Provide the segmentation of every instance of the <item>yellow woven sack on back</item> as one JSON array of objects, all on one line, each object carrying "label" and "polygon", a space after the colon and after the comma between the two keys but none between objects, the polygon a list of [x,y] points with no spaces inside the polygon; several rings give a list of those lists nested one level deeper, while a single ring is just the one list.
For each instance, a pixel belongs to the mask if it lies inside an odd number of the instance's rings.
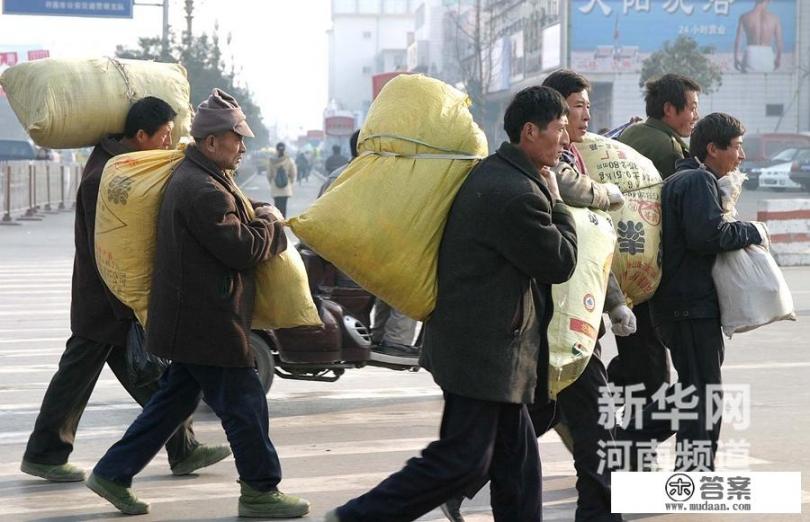
[{"label": "yellow woven sack on back", "polygon": [[[311,295],[308,278],[303,261],[297,249],[290,245],[285,251],[260,264],[255,270],[256,284],[256,293],[251,327],[255,329],[266,329],[289,328],[301,326],[322,326],[318,312]],[[237,194],[245,205],[251,220],[255,214],[249,200],[240,189],[236,187]]]},{"label": "yellow woven sack on back", "polygon": [[[174,171],[185,156],[182,150],[155,150],[119,155],[109,160],[102,175],[96,212],[95,248],[97,266],[104,282],[118,299],[131,308],[142,325],[146,326],[148,305],[152,282],[152,273],[157,237],[157,220],[166,184]],[[283,328],[299,326],[320,326],[321,322],[310,293],[306,271],[297,251],[290,246],[285,252],[262,263],[256,269],[256,299],[252,324],[253,328]],[[252,218],[253,210],[247,198],[237,189],[238,194],[244,201]]]},{"label": "yellow woven sack on back", "polygon": [[108,161],[102,174],[96,209],[95,242],[95,253],[98,270],[105,284],[118,299],[133,310],[140,323],[145,326],[146,321],[157,235],[157,219],[166,183],[185,156],[182,150],[154,150],[118,155]]},{"label": "yellow woven sack on back", "polygon": [[650,160],[623,143],[591,133],[587,133],[582,144],[576,146],[583,158],[590,176],[597,182],[616,184],[624,194],[625,204],[621,209],[610,213],[618,236],[612,269],[622,290],[625,294],[630,306],[647,301],[655,292],[661,280],[661,192],[662,178]]},{"label": "yellow woven sack on back", "polygon": [[0,83],[5,91],[10,104],[25,130],[39,146],[56,149],[94,146],[107,134],[123,132],[126,116],[132,103],[146,96],[155,96],[167,102],[177,113],[172,143],[179,143],[179,138],[188,135],[191,121],[190,90],[185,69],[181,65],[138,60],[107,58],[83,59],[59,59],[50,58],[18,64],[6,70],[0,77]]},{"label": "yellow woven sack on back", "polygon": [[578,246],[577,265],[571,278],[565,283],[552,286],[553,315],[548,328],[549,350],[549,390],[552,398],[580,377],[592,355],[597,340],[616,241],[616,235],[610,217],[602,211],[569,207],[576,224]]},{"label": "yellow woven sack on back", "polygon": [[439,247],[448,212],[458,190],[477,160],[487,154],[486,138],[469,113],[469,97],[441,81],[418,75],[402,75],[390,80],[373,103],[359,137],[358,151],[361,155],[352,161],[326,194],[302,214],[289,220],[288,224],[301,240],[369,291],[408,316],[420,320],[426,319],[435,306],[437,287],[436,273]]}]

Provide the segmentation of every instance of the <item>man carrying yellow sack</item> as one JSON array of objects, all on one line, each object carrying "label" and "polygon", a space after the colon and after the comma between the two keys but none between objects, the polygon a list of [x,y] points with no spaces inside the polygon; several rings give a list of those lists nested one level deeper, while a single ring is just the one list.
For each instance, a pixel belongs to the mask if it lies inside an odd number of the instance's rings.
[{"label": "man carrying yellow sack", "polygon": [[235,98],[215,88],[210,97],[199,106],[191,128],[196,144],[186,148],[185,155],[166,187],[158,218],[158,231],[146,336],[147,351],[172,360],[161,381],[161,387],[121,439],[100,459],[86,485],[126,514],[148,513],[149,505],[137,499],[130,488],[133,477],[147,465],[162,444],[203,399],[221,420],[232,447],[241,485],[238,507],[240,516],[280,518],[301,517],[310,511],[308,501],[280,493],[281,469],[276,451],[270,439],[267,400],[254,368],[254,359],[248,340],[255,296],[255,266],[287,249],[280,213],[273,206],[256,204],[253,220],[228,171],[236,169],[245,151],[243,137],[254,137]]},{"label": "man carrying yellow sack", "polygon": [[490,478],[494,522],[539,522],[542,518],[542,481],[537,441],[526,407],[537,396],[546,397],[548,357],[546,330],[552,312],[550,284],[568,281],[577,263],[577,237],[572,216],[561,199],[551,167],[558,162],[565,134],[567,108],[561,94],[545,87],[530,87],[516,94],[504,117],[504,128],[511,139],[471,171],[458,192],[448,216],[439,252],[437,303],[427,325],[421,361],[442,389],[445,401],[440,436],[400,470],[363,495],[327,514],[326,522],[401,522],[414,520],[458,494],[471,495]]},{"label": "man carrying yellow sack", "polygon": [[[133,319],[132,311],[115,297],[102,280],[97,269],[94,250],[96,209],[102,172],[107,161],[114,156],[140,150],[165,149],[171,147],[171,134],[176,113],[164,100],[148,96],[135,103],[128,112],[123,135],[105,137],[94,149],[86,165],[76,198],[75,247],[71,308],[71,336],[46,393],[33,431],[29,439],[21,467],[22,472],[57,482],[83,481],[86,472],[66,462],[72,450],[79,421],[103,367],[107,364],[130,395],[141,405],[145,405],[158,389],[157,382],[137,387],[127,371],[126,355],[127,335]],[[169,462],[174,475],[184,475],[214,463],[231,454],[226,446],[207,447],[198,443],[191,430],[190,411],[182,427],[165,439]]]}]

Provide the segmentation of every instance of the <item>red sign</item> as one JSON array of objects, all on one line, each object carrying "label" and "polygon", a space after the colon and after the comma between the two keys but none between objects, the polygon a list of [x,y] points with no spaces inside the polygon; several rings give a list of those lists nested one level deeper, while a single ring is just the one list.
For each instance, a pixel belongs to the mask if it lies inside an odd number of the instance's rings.
[{"label": "red sign", "polygon": [[18,54],[15,52],[0,52],[0,65],[15,66],[18,62]]},{"label": "red sign", "polygon": [[29,50],[27,54],[29,59],[27,60],[32,61],[49,57],[49,50]]},{"label": "red sign", "polygon": [[377,96],[384,86],[388,82],[395,77],[402,74],[410,74],[402,71],[398,71],[396,72],[391,72],[383,73],[372,76],[372,99],[376,98]]},{"label": "red sign", "polygon": [[354,126],[355,122],[353,117],[349,116],[332,116],[324,119],[324,131],[326,135],[333,136],[350,136],[355,131]]},{"label": "red sign", "polygon": [[306,135],[308,139],[313,140],[323,140],[324,138],[324,131],[320,130],[308,130]]},{"label": "red sign", "polygon": [[323,131],[328,136],[351,136],[354,131],[354,118],[350,116],[331,116],[323,119]]}]

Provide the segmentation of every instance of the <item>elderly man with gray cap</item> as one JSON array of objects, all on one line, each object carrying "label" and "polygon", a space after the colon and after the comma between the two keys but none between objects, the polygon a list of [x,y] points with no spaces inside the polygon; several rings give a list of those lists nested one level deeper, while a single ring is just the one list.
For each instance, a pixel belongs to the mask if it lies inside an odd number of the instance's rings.
[{"label": "elderly man with gray cap", "polygon": [[255,294],[254,268],[263,261],[284,251],[287,245],[279,211],[270,205],[250,202],[256,214],[252,220],[231,175],[245,151],[243,137],[254,137],[235,98],[216,88],[207,100],[200,104],[190,130],[196,143],[187,147],[184,158],[167,184],[158,217],[156,253],[146,335],[146,350],[173,361],[161,378],[160,388],[122,438],[107,451],[85,484],[125,514],[147,514],[150,505],[137,499],[131,489],[132,478],[146,466],[169,437],[196,408],[202,398],[220,418],[233,452],[241,486],[238,508],[240,517],[287,518],[304,516],[309,510],[309,502],[280,492],[281,468],[276,451],[270,439],[267,400],[254,368],[254,358],[248,341]]}]

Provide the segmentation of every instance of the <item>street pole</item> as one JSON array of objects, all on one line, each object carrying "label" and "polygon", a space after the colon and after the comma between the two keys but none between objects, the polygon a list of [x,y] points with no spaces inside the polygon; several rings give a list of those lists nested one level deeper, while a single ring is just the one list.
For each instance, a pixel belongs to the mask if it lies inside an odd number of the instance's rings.
[{"label": "street pole", "polygon": [[162,24],[162,32],[161,53],[163,58],[165,59],[169,57],[169,28],[170,30],[169,21],[169,0],[162,0],[162,3],[146,3],[134,2],[133,5],[138,6],[143,6],[162,7],[163,11]]},{"label": "street pole", "polygon": [[162,53],[164,57],[168,57],[169,53],[169,0],[163,0],[163,18],[162,23],[163,27],[162,38]]}]

